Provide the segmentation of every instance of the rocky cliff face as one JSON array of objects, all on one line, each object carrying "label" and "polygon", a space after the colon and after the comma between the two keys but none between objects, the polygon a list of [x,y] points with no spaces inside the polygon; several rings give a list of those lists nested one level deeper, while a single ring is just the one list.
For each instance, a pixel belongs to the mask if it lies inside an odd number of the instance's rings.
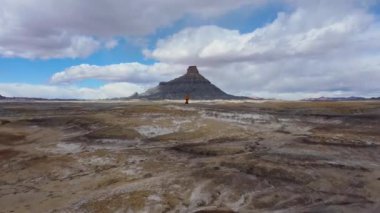
[{"label": "rocky cliff face", "polygon": [[174,100],[183,99],[186,95],[190,95],[190,99],[201,100],[226,99],[243,99],[246,97],[239,97],[227,94],[213,84],[203,76],[199,72],[196,66],[190,66],[187,70],[186,74],[170,81],[166,82],[160,82],[158,86],[154,88],[148,90],[144,93],[138,95],[138,98],[142,98],[154,100],[165,99],[176,99]]}]

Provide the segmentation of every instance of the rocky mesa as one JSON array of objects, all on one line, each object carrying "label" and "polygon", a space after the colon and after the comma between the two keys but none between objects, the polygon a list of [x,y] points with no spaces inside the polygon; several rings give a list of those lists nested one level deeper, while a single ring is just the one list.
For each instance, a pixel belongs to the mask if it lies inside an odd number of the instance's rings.
[{"label": "rocky mesa", "polygon": [[174,79],[167,82],[160,82],[158,86],[147,90],[146,92],[132,96],[132,98],[146,99],[151,100],[161,100],[166,99],[175,100],[184,99],[185,96],[190,96],[190,99],[197,100],[208,100],[223,99],[227,100],[238,99],[249,99],[246,97],[234,96],[226,93],[213,84],[207,79],[201,75],[196,66],[189,66],[187,70],[186,74]]}]

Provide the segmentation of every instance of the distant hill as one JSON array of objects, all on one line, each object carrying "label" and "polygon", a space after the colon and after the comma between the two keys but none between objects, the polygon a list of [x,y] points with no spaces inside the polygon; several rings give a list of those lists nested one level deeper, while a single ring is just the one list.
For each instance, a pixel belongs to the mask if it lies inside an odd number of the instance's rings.
[{"label": "distant hill", "polygon": [[157,100],[170,99],[175,100],[184,99],[185,96],[190,96],[190,99],[197,100],[206,100],[225,99],[229,100],[238,99],[250,99],[246,97],[234,96],[226,93],[214,85],[210,81],[200,74],[196,66],[188,66],[187,73],[177,78],[167,82],[160,82],[158,86],[152,88],[141,94],[136,94],[130,97],[131,98],[145,99],[152,100]]},{"label": "distant hill", "polygon": [[373,100],[380,100],[380,97],[376,97],[370,98],[358,97],[353,96],[349,97],[322,97],[316,98],[302,99],[305,101],[356,101]]},{"label": "distant hill", "polygon": [[6,99],[6,97],[5,97],[1,95],[0,94],[0,99]]}]

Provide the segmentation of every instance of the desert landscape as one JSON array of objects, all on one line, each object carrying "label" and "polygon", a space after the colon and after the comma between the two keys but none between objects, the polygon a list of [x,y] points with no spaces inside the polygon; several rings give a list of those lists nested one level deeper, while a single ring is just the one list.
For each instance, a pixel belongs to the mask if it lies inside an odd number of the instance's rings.
[{"label": "desert landscape", "polygon": [[380,0],[180,0],[76,0],[64,1],[42,0],[0,0],[0,213],[380,213],[380,41]]},{"label": "desert landscape", "polygon": [[187,105],[177,101],[87,101],[61,102],[45,101],[23,102],[8,101],[0,103],[0,212],[375,212],[380,210],[380,101],[332,102],[280,101],[194,101]]}]

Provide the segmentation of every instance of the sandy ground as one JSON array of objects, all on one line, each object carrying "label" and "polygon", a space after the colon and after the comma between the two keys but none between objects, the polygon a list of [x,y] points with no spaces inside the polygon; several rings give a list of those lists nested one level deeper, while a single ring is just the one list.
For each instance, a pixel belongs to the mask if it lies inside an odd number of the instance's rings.
[{"label": "sandy ground", "polygon": [[0,102],[0,212],[380,212],[380,102],[281,102],[277,101],[243,102],[198,102],[187,105],[176,102],[134,102]]}]

